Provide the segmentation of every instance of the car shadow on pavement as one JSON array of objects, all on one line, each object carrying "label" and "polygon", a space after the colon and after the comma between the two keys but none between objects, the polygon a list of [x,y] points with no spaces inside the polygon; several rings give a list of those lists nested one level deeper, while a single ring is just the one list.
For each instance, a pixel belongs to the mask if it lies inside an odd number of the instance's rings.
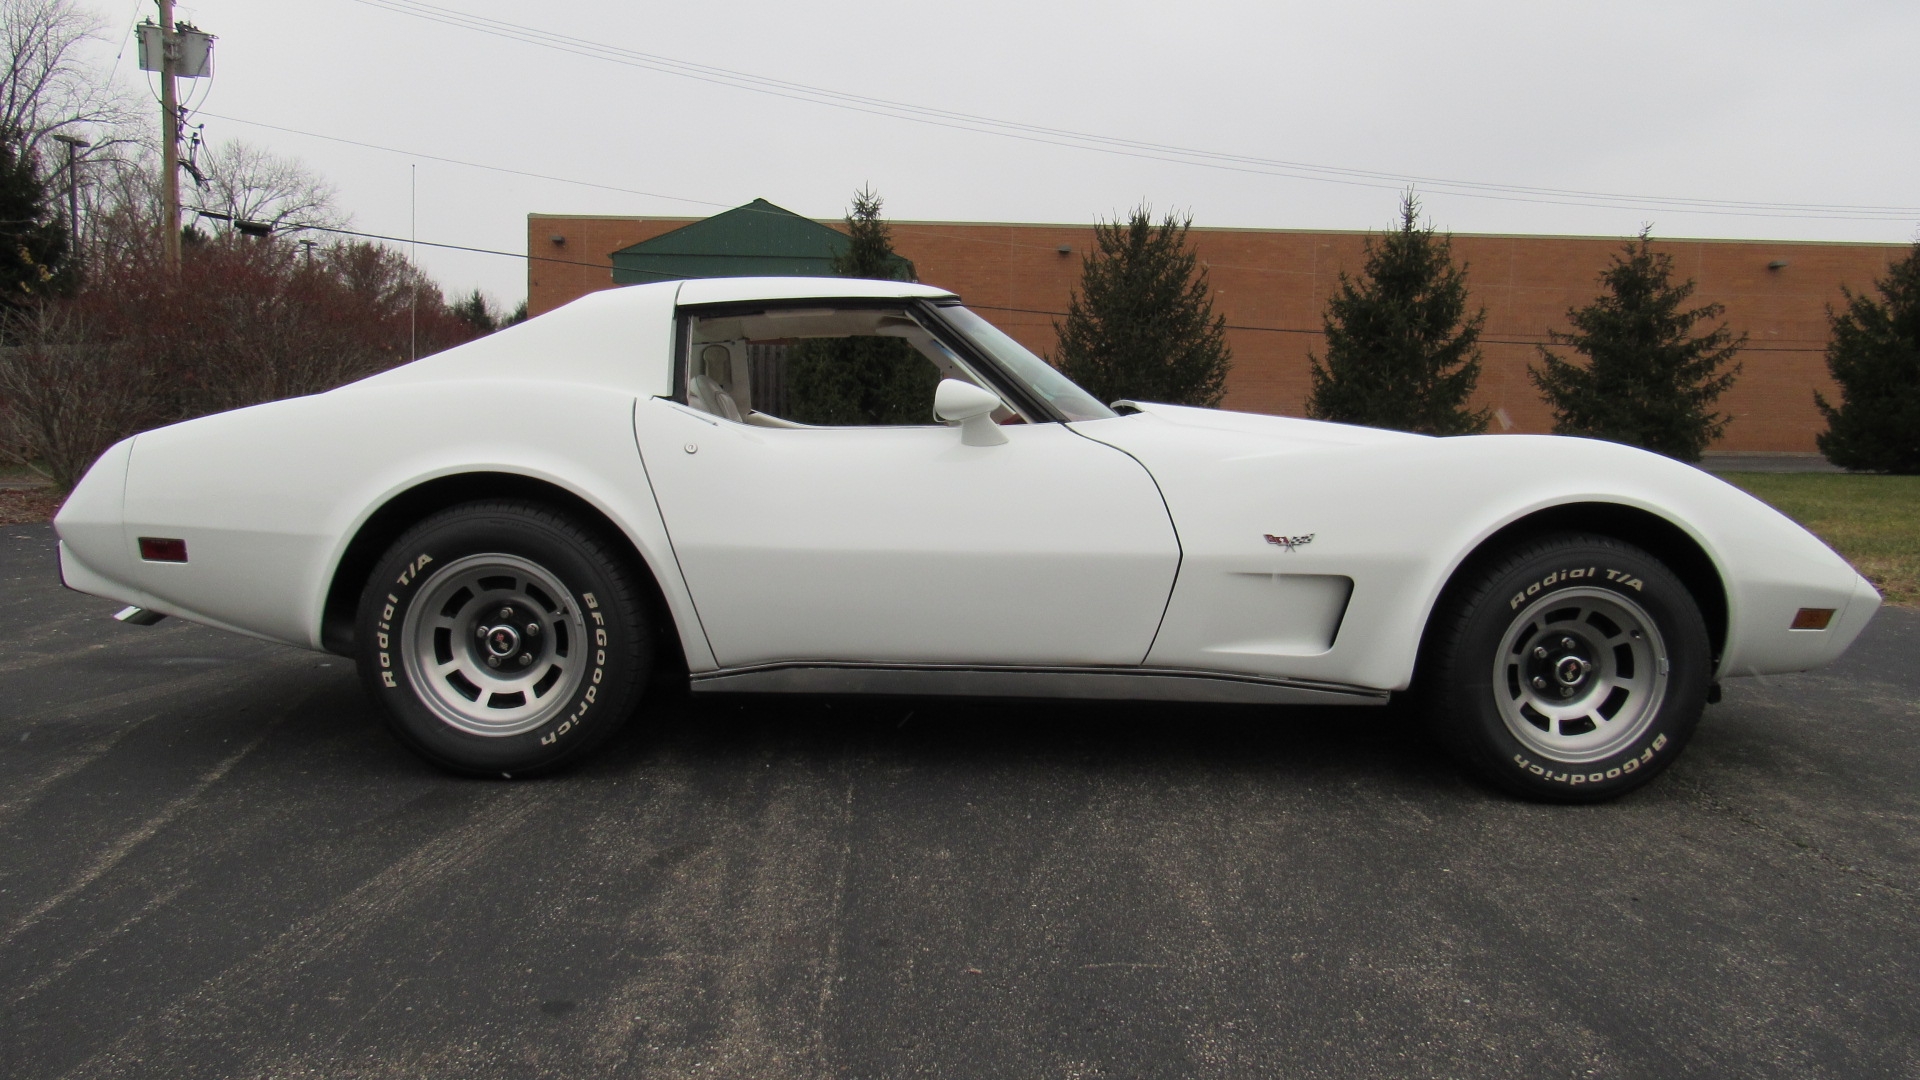
[{"label": "car shadow on pavement", "polygon": [[1063,774],[1158,775],[1199,771],[1252,773],[1326,781],[1400,784],[1425,791],[1468,786],[1405,708],[1275,707],[1149,703],[1022,702],[679,694],[644,712],[593,760],[574,771],[585,776],[629,772],[664,759],[721,766],[790,760],[940,771],[1055,770]]}]

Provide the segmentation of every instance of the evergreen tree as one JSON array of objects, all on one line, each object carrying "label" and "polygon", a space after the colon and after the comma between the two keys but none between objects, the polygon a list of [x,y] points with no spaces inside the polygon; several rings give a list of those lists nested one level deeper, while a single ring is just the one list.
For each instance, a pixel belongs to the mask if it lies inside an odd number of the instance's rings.
[{"label": "evergreen tree", "polygon": [[876,280],[916,281],[912,264],[893,251],[890,225],[881,216],[883,203],[880,195],[864,187],[854,195],[852,207],[844,220],[850,243],[833,259],[832,270],[838,276]]},{"label": "evergreen tree", "polygon": [[1466,267],[1453,265],[1449,238],[1417,224],[1419,203],[1410,192],[1402,197],[1399,228],[1365,244],[1365,263],[1358,283],[1343,272],[1325,313],[1326,361],[1309,353],[1312,370],[1307,415],[1320,419],[1438,435],[1472,434],[1486,430],[1488,411],[1468,408],[1480,371],[1481,357],[1477,342],[1486,316],[1483,309],[1467,315]]},{"label": "evergreen tree", "polygon": [[1827,350],[1827,367],[1841,388],[1841,405],[1835,409],[1816,391],[1815,402],[1828,421],[1828,430],[1817,436],[1817,445],[1830,461],[1844,468],[1910,474],[1920,473],[1920,242],[1916,242],[1906,257],[1875,283],[1880,300],[1843,289],[1846,308],[1837,314],[1829,308],[1831,335]]},{"label": "evergreen tree", "polygon": [[501,315],[495,311],[484,293],[477,287],[448,307],[451,314],[468,324],[478,337],[490,334],[507,324]]},{"label": "evergreen tree", "polygon": [[69,289],[75,276],[68,260],[69,227],[63,215],[54,210],[34,154],[24,149],[13,133],[0,133],[0,311],[14,310]]},{"label": "evergreen tree", "polygon": [[[797,342],[787,349],[788,419],[822,426],[934,424],[933,399],[939,380],[938,369],[903,339],[890,337],[857,336]],[[882,280],[914,280],[911,263],[893,252],[890,228],[881,216],[882,199],[865,187],[856,193],[846,223],[850,243],[833,259],[833,271],[840,276]]]},{"label": "evergreen tree", "polygon": [[1746,335],[1735,336],[1722,324],[1695,337],[1696,323],[1717,318],[1724,309],[1718,302],[1692,308],[1684,306],[1695,289],[1695,282],[1671,283],[1672,257],[1652,250],[1649,230],[1643,230],[1599,277],[1607,292],[1586,307],[1568,311],[1574,333],[1551,332],[1553,342],[1570,346],[1588,358],[1587,366],[1577,365],[1541,345],[1542,367],[1529,366],[1529,376],[1556,415],[1555,432],[1625,442],[1693,463],[1724,430],[1732,417],[1709,409],[1738,376],[1741,364],[1722,370],[1745,344]]},{"label": "evergreen tree", "polygon": [[1081,283],[1071,296],[1065,323],[1054,323],[1060,345],[1053,361],[1060,371],[1101,401],[1127,399],[1211,407],[1219,404],[1232,363],[1223,317],[1214,315],[1207,275],[1186,242],[1192,219],[1169,214],[1156,226],[1149,208],[1143,205],[1124,220],[1096,224],[1096,248],[1083,259]]}]

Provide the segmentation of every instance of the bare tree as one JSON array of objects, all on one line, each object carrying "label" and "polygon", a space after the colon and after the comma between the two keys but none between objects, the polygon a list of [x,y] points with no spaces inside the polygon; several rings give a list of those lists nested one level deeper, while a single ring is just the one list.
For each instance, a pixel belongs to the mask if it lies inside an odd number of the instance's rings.
[{"label": "bare tree", "polygon": [[240,140],[226,140],[201,160],[200,169],[206,178],[200,195],[204,208],[230,215],[236,221],[260,222],[277,228],[300,224],[342,227],[348,219],[335,207],[336,188],[296,158],[283,156]]},{"label": "bare tree", "polygon": [[[140,185],[140,173],[153,150],[150,126],[131,91],[114,83],[110,65],[100,53],[108,44],[101,19],[72,0],[0,0],[0,136],[14,145],[22,157],[38,161],[37,171],[60,190],[72,185],[78,198],[82,241],[76,257],[85,260],[99,217],[127,191]],[[78,137],[88,144],[75,149],[50,143],[53,135]]]},{"label": "bare tree", "polygon": [[136,119],[134,103],[126,91],[112,83],[105,66],[86,56],[89,47],[103,44],[101,18],[70,0],[0,0],[0,132],[9,133],[31,151],[54,132],[88,133],[98,151],[133,137],[130,130]]}]

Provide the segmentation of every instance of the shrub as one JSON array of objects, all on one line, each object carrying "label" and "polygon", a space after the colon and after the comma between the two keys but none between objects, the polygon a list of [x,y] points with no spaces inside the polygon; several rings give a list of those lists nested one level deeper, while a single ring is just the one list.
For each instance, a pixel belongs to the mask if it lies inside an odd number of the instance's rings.
[{"label": "shrub", "polygon": [[24,308],[13,321],[19,343],[0,360],[0,426],[10,459],[37,462],[63,489],[74,483],[103,448],[144,428],[257,403],[323,391],[472,338],[477,329],[449,309],[437,288],[397,251],[360,242],[335,244],[304,257],[282,242],[221,235],[188,243],[178,275],[167,270],[150,230],[145,236],[103,246],[113,257],[96,259],[77,295]]},{"label": "shrub", "polygon": [[94,321],[70,307],[53,305],[23,309],[8,317],[7,334],[10,343],[0,351],[0,455],[46,474],[61,491],[70,490],[101,452],[124,437],[156,422],[161,414],[151,377],[124,344],[108,340]]}]

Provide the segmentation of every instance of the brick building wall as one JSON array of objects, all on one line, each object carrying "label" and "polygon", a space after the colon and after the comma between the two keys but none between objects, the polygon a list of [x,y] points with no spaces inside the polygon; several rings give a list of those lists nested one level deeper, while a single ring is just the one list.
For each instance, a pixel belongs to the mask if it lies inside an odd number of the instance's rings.
[{"label": "brick building wall", "polygon": [[[1841,302],[1841,285],[1863,291],[1907,250],[1904,246],[1780,241],[1658,240],[1655,247],[1673,256],[1678,277],[1695,279],[1697,303],[1722,302],[1729,327],[1750,337],[1742,374],[1719,405],[1735,418],[1714,450],[1811,451],[1824,424],[1813,403],[1814,390],[1837,396],[1824,364],[1825,306]],[[1216,292],[1215,310],[1226,317],[1234,360],[1225,406],[1246,411],[1300,415],[1309,386],[1308,351],[1320,352],[1322,312],[1341,272],[1358,273],[1366,232],[1216,229],[1195,228],[1189,236]],[[1589,303],[1599,292],[1598,276],[1624,242],[1618,238],[1454,234],[1454,257],[1466,263],[1473,304],[1487,308],[1478,403],[1498,409],[1494,430],[1547,432],[1552,417],[1525,374],[1548,330],[1565,330],[1567,309]],[[1055,348],[1054,322],[1061,317],[1094,235],[1090,226],[893,221],[895,248],[914,263],[921,280],[949,289],[1043,357]],[[610,253],[699,219],[529,215],[529,312],[537,315],[594,290],[611,287]]]}]

